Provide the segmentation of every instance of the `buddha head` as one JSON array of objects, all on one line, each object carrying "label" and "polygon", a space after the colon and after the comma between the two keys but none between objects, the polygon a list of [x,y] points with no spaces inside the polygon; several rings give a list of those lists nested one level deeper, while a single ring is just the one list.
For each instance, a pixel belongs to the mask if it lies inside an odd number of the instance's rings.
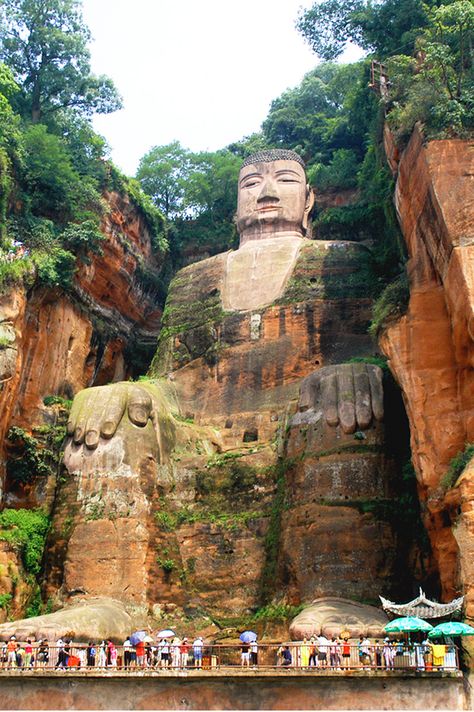
[{"label": "buddha head", "polygon": [[313,192],[306,182],[304,162],[296,152],[283,149],[270,149],[253,154],[244,160],[239,176],[237,215],[237,229],[239,233],[241,246],[249,241],[286,235],[296,235],[302,237],[306,234],[309,214],[314,202]]}]

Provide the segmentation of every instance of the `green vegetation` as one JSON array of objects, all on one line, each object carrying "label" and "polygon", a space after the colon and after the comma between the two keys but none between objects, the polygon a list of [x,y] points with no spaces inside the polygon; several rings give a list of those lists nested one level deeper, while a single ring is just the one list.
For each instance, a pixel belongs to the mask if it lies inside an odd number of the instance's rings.
[{"label": "green vegetation", "polygon": [[446,490],[454,487],[458,479],[474,455],[474,443],[468,443],[463,450],[458,452],[455,457],[451,461],[448,470],[441,480],[441,486]]},{"label": "green vegetation", "polygon": [[175,570],[177,565],[176,564],[176,563],[173,559],[169,558],[163,559],[159,557],[157,557],[157,562],[162,568],[167,575],[171,574],[171,572]]},{"label": "green vegetation", "polygon": [[59,405],[69,411],[72,405],[72,400],[63,397],[58,395],[48,395],[43,398],[44,405],[49,406]]},{"label": "green vegetation", "polygon": [[300,11],[297,28],[316,54],[323,60],[333,60],[340,56],[349,41],[373,53],[379,58],[383,58],[403,48],[407,54],[413,51],[418,32],[428,21],[427,14],[429,7],[437,4],[435,0],[382,0],[376,3],[365,0],[323,0],[314,4],[311,8]]},{"label": "green vegetation", "polygon": [[183,525],[188,524],[200,523],[215,524],[223,529],[231,531],[237,531],[251,522],[266,515],[260,510],[233,512],[230,513],[208,508],[198,510],[185,507],[175,511],[159,511],[155,513],[155,520],[162,531],[171,532]]},{"label": "green vegetation", "polygon": [[61,447],[66,434],[65,417],[56,425],[48,425],[40,426],[34,431],[38,437],[34,437],[18,426],[12,426],[8,432],[7,437],[11,445],[7,462],[7,475],[12,483],[23,484],[30,482],[39,477],[46,477],[56,473],[61,457]]},{"label": "green vegetation", "polygon": [[121,107],[121,101],[111,80],[104,76],[94,76],[91,72],[88,46],[90,34],[82,19],[80,2],[76,0],[4,0],[0,5],[0,218],[0,294],[17,282],[30,287],[36,280],[50,287],[70,288],[80,261],[87,262],[91,253],[100,254],[104,237],[99,226],[107,208],[102,197],[105,190],[117,189],[127,194],[140,211],[149,227],[155,249],[166,249],[164,218],[135,181],[122,177],[107,161],[107,147],[103,139],[91,130],[92,113],[108,113]]},{"label": "green vegetation", "polygon": [[390,320],[397,319],[407,311],[410,294],[407,274],[404,272],[386,287],[374,304],[373,309],[373,316],[369,331],[374,337],[379,335],[383,328]]},{"label": "green vegetation", "polygon": [[172,223],[169,235],[172,261],[175,269],[182,266],[182,252],[189,248],[190,243],[194,245],[196,250],[204,249],[212,254],[228,248],[235,242],[236,234],[232,218],[234,214],[237,194],[237,177],[241,162],[240,158],[228,149],[211,152],[192,153],[176,141],[167,145],[153,147],[141,160],[137,175],[144,192],[151,197],[154,204]]},{"label": "green vegetation", "polygon": [[12,600],[12,595],[9,593],[4,593],[0,594],[0,609],[9,609],[10,604]]},{"label": "green vegetation", "polygon": [[37,575],[40,571],[44,546],[50,523],[49,517],[40,509],[4,509],[0,514],[0,540],[8,542],[20,552],[25,569],[30,574]]},{"label": "green vegetation", "polygon": [[295,606],[288,604],[269,604],[258,609],[252,616],[252,621],[258,622],[264,620],[264,621],[285,620],[291,619],[297,616],[303,609],[304,605],[302,604]]},{"label": "green vegetation", "polygon": [[270,519],[264,543],[265,551],[265,562],[262,574],[260,599],[265,606],[270,601],[274,592],[275,584],[277,577],[278,556],[279,550],[281,527],[281,518],[286,502],[286,472],[292,465],[291,461],[282,459],[278,463],[274,474],[276,489],[272,503],[270,513]]}]

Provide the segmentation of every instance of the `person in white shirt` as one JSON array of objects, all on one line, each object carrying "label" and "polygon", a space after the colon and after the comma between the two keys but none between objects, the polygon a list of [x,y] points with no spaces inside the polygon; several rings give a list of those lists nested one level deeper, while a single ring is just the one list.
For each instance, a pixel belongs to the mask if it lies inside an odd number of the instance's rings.
[{"label": "person in white shirt", "polygon": [[321,667],[326,667],[328,663],[327,657],[329,645],[329,640],[322,634],[318,638],[318,649],[319,647],[318,659]]}]

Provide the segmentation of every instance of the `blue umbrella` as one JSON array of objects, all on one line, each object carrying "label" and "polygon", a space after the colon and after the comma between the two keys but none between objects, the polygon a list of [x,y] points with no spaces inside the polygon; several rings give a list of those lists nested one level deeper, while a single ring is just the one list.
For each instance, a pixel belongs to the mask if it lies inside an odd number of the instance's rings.
[{"label": "blue umbrella", "polygon": [[145,631],[137,631],[131,635],[129,640],[130,640],[131,645],[136,646],[138,643],[143,641],[146,636],[147,635]]},{"label": "blue umbrella", "polygon": [[250,643],[255,642],[257,638],[257,634],[255,632],[251,631],[244,631],[240,636],[240,640],[245,643]]}]

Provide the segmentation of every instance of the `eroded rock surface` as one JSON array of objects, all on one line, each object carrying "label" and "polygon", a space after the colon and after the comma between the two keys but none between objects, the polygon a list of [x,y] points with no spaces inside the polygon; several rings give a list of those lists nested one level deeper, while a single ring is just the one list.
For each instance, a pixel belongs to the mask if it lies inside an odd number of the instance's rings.
[{"label": "eroded rock surface", "polygon": [[471,552],[470,537],[464,534],[472,528],[467,518],[472,505],[472,493],[468,493],[471,475],[469,470],[462,486],[462,506],[453,506],[453,496],[446,497],[445,476],[452,458],[474,439],[474,393],[472,324],[474,279],[472,267],[474,256],[473,228],[474,178],[474,152],[472,142],[457,140],[433,141],[424,146],[420,132],[415,132],[400,162],[396,191],[396,204],[409,254],[410,301],[407,313],[399,321],[388,325],[380,339],[381,347],[389,358],[389,364],[402,388],[411,430],[412,452],[425,514],[424,518],[440,573],[443,601],[465,592],[467,599],[467,615],[474,616],[471,576],[465,568]]}]

